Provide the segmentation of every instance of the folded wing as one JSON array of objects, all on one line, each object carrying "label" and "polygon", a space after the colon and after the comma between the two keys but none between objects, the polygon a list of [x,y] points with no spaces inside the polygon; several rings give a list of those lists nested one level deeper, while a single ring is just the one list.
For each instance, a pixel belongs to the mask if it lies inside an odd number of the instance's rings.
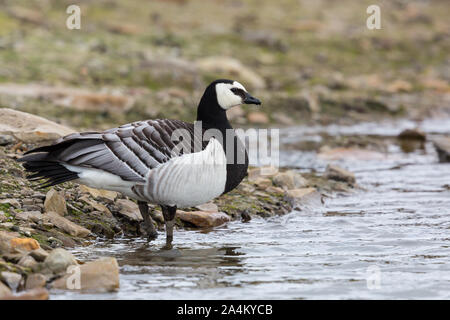
[{"label": "folded wing", "polygon": [[[194,125],[182,121],[166,119],[162,120],[151,120],[135,122],[102,132],[94,132],[74,133],[59,139],[53,145],[37,148],[30,151],[18,161],[24,162],[25,169],[33,174],[28,178],[35,179],[47,178],[46,186],[53,185],[78,178],[77,172],[66,169],[71,167],[92,168],[98,169],[118,176],[125,181],[144,182],[147,174],[150,170],[184,153],[193,152],[194,138]],[[183,133],[181,139],[173,141],[172,136],[176,129]]]}]

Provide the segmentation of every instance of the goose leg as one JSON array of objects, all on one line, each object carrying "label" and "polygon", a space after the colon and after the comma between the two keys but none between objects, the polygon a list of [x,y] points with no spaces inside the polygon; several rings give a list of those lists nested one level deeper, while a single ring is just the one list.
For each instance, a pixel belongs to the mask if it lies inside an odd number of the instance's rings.
[{"label": "goose leg", "polygon": [[172,248],[173,234],[173,229],[175,224],[176,206],[161,206],[163,215],[165,221],[166,229],[166,244],[165,248],[170,249]]},{"label": "goose leg", "polygon": [[143,201],[138,201],[138,206],[141,214],[144,220],[145,228],[147,235],[149,241],[153,240],[157,238],[158,234],[156,230],[152,219],[149,213],[149,208],[147,203]]}]

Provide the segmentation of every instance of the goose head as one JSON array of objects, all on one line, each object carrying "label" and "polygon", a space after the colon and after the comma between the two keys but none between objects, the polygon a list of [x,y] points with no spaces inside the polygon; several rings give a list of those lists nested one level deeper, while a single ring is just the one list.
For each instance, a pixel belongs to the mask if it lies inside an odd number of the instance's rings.
[{"label": "goose head", "polygon": [[247,104],[261,105],[261,101],[250,94],[240,82],[226,79],[220,79],[212,82],[206,89],[199,103],[197,120],[201,120],[206,121],[225,117],[226,110],[238,105]]},{"label": "goose head", "polygon": [[243,104],[251,104],[260,105],[261,101],[249,94],[243,85],[237,81],[229,80],[217,80],[213,82],[216,95],[217,102],[220,107],[225,110],[228,110],[229,108]]}]

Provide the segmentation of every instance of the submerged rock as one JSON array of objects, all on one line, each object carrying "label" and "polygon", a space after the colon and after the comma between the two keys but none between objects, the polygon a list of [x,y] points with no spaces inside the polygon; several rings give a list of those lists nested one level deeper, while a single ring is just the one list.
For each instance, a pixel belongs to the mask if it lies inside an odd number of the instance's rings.
[{"label": "submerged rock", "polygon": [[177,213],[177,217],[181,220],[192,224],[198,227],[206,228],[218,226],[230,221],[232,219],[228,215],[222,212],[216,212],[194,211],[189,211],[189,212],[178,210]]},{"label": "submerged rock", "polygon": [[338,166],[334,165],[328,165],[324,174],[325,178],[338,181],[342,181],[352,185],[356,182],[355,175],[351,172],[344,169]]},{"label": "submerged rock", "polygon": [[[114,291],[118,289],[120,285],[119,274],[119,267],[116,259],[111,257],[107,257],[92,261],[91,261],[79,266],[79,270],[75,270],[74,273],[67,274],[61,278],[58,279],[51,284],[52,288],[66,290],[80,290],[86,292],[93,292],[97,293]],[[76,274],[80,275],[79,281],[75,278]]]},{"label": "submerged rock", "polygon": [[426,134],[422,131],[419,129],[406,129],[402,131],[398,136],[399,139],[410,140],[426,141]]},{"label": "submerged rock", "polygon": [[321,205],[321,196],[319,192],[314,188],[300,188],[298,189],[287,190],[286,195],[288,200],[294,208],[301,208],[302,206]]}]

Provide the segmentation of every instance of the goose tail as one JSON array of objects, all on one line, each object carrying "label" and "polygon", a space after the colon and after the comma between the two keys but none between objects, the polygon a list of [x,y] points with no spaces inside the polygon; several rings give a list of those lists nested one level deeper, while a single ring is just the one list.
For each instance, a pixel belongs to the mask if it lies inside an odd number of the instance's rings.
[{"label": "goose tail", "polygon": [[21,162],[26,171],[31,174],[26,177],[31,181],[46,179],[43,183],[39,185],[39,188],[44,188],[56,185],[65,182],[80,178],[77,173],[69,170],[53,157],[52,156],[48,146],[44,148],[38,148],[28,151],[27,154],[16,161]]}]

